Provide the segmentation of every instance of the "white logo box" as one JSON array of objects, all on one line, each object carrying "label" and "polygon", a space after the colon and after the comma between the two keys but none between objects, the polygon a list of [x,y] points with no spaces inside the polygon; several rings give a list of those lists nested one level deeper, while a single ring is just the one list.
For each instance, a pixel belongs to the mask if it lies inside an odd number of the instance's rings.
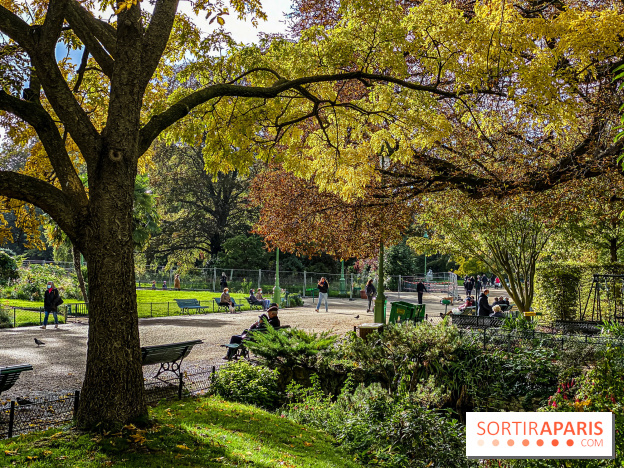
[{"label": "white logo box", "polygon": [[602,459],[615,458],[615,418],[612,412],[471,412],[466,414],[466,457],[472,459],[504,458],[513,459]]}]

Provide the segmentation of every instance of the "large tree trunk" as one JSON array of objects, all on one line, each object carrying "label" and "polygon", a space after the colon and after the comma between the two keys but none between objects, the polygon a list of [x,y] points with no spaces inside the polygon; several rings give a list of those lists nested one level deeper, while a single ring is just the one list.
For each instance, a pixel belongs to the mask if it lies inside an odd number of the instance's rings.
[{"label": "large tree trunk", "polygon": [[86,374],[82,389],[77,419],[79,427],[89,427],[98,423],[106,425],[131,421],[148,415],[144,394],[138,325],[132,234],[132,197],[135,173],[122,162],[113,163],[107,162],[110,170],[103,170],[98,176],[105,180],[91,186],[103,188],[91,190],[91,203],[90,222],[86,230],[88,240],[85,251],[88,263],[89,297],[89,330]]},{"label": "large tree trunk", "polygon": [[618,259],[618,245],[617,240],[617,238],[610,239],[609,249],[610,251],[610,259],[611,263],[617,263]]}]

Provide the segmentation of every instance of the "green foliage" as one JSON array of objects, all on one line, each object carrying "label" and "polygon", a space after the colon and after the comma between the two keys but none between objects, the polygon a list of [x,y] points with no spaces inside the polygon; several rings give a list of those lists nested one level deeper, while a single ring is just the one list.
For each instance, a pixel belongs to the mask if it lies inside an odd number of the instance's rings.
[{"label": "green foliage", "polygon": [[46,264],[47,265],[30,265],[19,268],[19,279],[10,286],[3,288],[0,292],[3,298],[27,300],[32,301],[43,301],[47,281],[53,281],[60,294],[63,299],[82,299],[77,279],[75,273],[70,273],[58,266]]},{"label": "green foliage", "polygon": [[501,329],[509,331],[517,330],[524,331],[528,331],[536,329],[537,322],[529,320],[522,316],[517,317],[506,317],[503,322]]},{"label": "green foliage", "polygon": [[460,256],[455,259],[459,266],[455,272],[458,276],[467,276],[465,275],[474,276],[488,272],[489,272],[489,266],[481,260],[477,258],[471,257],[466,257]]},{"label": "green foliage", "polygon": [[613,322],[605,321],[602,325],[602,335],[614,338],[624,338],[624,324],[617,322]]},{"label": "green foliage", "polygon": [[214,374],[210,389],[212,393],[231,401],[249,404],[270,409],[278,407],[282,399],[277,386],[278,370],[271,370],[263,366],[256,366],[244,361],[231,362]]},{"label": "green foliage", "polygon": [[223,242],[223,252],[219,257],[217,263],[217,267],[222,268],[236,268],[254,269],[265,268],[271,256],[271,255],[264,250],[264,245],[262,239],[257,235],[248,236],[241,234],[230,238]]},{"label": "green foliage", "polygon": [[[418,262],[418,257],[413,249],[408,246],[405,240],[404,241],[387,249],[385,256],[384,262],[385,275],[390,276],[396,276],[401,275],[406,276],[415,274]],[[386,287],[392,290],[397,290],[397,278],[391,278],[385,284]]]},{"label": "green foliage", "polygon": [[[591,289],[593,274],[624,274],[624,264],[617,263],[601,264],[582,264],[571,262],[548,262],[539,264],[536,269],[536,292],[534,306],[535,312],[541,312],[548,321],[560,319],[567,320],[580,319],[581,307],[584,308]],[[607,299],[604,293],[602,298]],[[593,306],[590,302],[589,309]]]},{"label": "green foliage", "polygon": [[13,322],[6,309],[2,307],[0,307],[0,328],[9,328],[13,326]]},{"label": "green foliage", "polygon": [[0,283],[8,284],[10,281],[19,277],[17,261],[11,256],[4,252],[0,251]]},{"label": "green foliage", "polygon": [[252,339],[245,344],[258,358],[261,363],[270,367],[287,366],[293,366],[297,365],[310,368],[315,365],[319,357],[331,355],[337,338],[328,331],[320,333],[309,333],[303,330],[295,328],[277,330],[269,326],[265,332],[258,332],[252,333]]},{"label": "green foliage", "polygon": [[349,379],[336,401],[323,394],[318,379],[313,377],[311,388],[303,388],[298,385],[291,385],[288,389],[289,405],[285,413],[290,419],[328,432],[337,438],[343,447],[355,455],[356,459],[366,466],[405,467],[447,466],[451,467],[478,466],[465,458],[465,434],[462,425],[445,413],[424,408],[418,397],[410,394],[391,395],[377,383],[367,387],[359,386],[353,392],[353,383]]}]

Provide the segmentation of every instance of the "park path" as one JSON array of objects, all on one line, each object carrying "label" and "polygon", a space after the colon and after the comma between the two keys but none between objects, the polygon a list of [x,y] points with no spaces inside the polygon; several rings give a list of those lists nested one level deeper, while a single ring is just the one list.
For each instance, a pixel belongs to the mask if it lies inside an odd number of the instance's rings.
[{"label": "park path", "polygon": [[[0,366],[28,363],[33,365],[34,371],[23,373],[14,387],[0,396],[0,401],[19,397],[35,397],[70,392],[80,389],[84,375],[86,359],[88,327],[86,323],[70,323],[55,329],[49,326],[46,330],[35,327],[23,327],[0,330]],[[249,327],[257,318],[259,311],[248,311],[236,314],[213,314],[139,319],[141,344],[145,346],[199,339],[205,342],[195,347],[189,356],[184,360],[183,369],[194,371],[222,363],[225,352],[219,345],[229,342],[230,337]],[[311,298],[307,298],[303,307],[281,310],[279,315],[281,323],[306,330],[320,332],[330,330],[341,335],[359,324],[373,322],[373,314],[366,314],[367,300],[330,299],[328,312],[315,313]],[[444,310],[444,306],[439,305],[439,296],[425,295],[428,316],[432,318],[439,317],[439,312]],[[402,293],[401,300],[416,302],[415,293]],[[46,346],[36,347],[34,337],[44,341]],[[396,293],[389,293],[389,301],[398,300]]]}]

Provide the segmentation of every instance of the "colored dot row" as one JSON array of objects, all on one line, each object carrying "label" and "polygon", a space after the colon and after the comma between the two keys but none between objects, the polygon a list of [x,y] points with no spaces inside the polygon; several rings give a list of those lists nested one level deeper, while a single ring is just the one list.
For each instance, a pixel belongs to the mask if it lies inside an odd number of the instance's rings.
[{"label": "colored dot row", "polygon": [[[559,444],[559,440],[554,438],[551,442],[552,446],[557,447]],[[497,439],[492,440],[492,445],[496,447],[500,445],[501,442]],[[514,446],[515,442],[513,439],[507,439],[507,446]],[[574,445],[574,442],[571,438],[566,441],[566,445],[570,447]],[[544,445],[544,440],[538,439],[535,444],[540,447]],[[522,445],[526,447],[530,445],[529,439],[522,440]],[[477,444],[480,446],[486,445],[484,440],[478,440]]]}]

